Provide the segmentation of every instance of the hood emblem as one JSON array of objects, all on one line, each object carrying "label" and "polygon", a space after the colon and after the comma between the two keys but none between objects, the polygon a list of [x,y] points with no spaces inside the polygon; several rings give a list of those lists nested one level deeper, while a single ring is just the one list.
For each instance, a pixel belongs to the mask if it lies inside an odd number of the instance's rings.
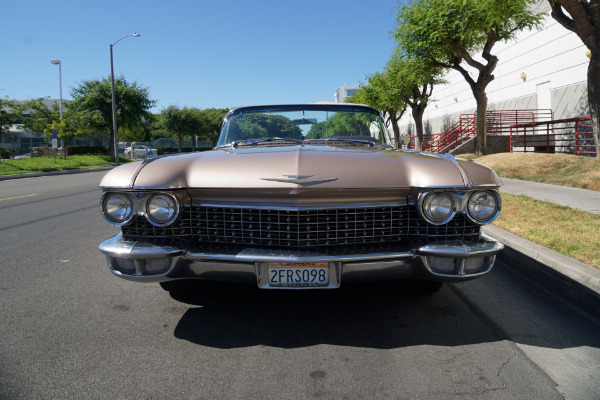
[{"label": "hood emblem", "polygon": [[337,178],[313,178],[313,175],[282,175],[286,178],[259,178],[262,180],[278,182],[291,183],[301,184],[320,183],[332,181],[337,180]]}]

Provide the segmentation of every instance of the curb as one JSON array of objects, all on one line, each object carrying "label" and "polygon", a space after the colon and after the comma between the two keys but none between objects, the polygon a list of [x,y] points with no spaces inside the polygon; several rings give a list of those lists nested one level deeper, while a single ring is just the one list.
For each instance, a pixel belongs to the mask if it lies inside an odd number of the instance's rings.
[{"label": "curb", "polygon": [[66,170],[56,171],[40,172],[20,174],[4,175],[0,175],[0,181],[6,180],[27,178],[58,175],[74,174],[90,172],[95,172],[111,170],[116,167],[101,167],[99,168],[90,168]]},{"label": "curb", "polygon": [[600,270],[567,256],[561,254],[492,225],[483,227],[483,232],[492,236],[507,246],[497,256],[507,267],[529,278],[535,282],[542,285],[552,293],[575,305],[587,313],[600,319]]}]

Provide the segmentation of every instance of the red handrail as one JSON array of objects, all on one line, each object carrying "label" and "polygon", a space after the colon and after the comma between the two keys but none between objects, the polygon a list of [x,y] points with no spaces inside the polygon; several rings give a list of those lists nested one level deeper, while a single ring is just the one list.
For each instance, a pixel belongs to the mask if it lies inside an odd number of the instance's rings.
[{"label": "red handrail", "polygon": [[510,126],[510,152],[557,152],[571,154],[592,156],[596,156],[596,148],[591,121],[591,117],[580,117],[557,120],[543,121],[539,121],[522,124],[517,124]]}]

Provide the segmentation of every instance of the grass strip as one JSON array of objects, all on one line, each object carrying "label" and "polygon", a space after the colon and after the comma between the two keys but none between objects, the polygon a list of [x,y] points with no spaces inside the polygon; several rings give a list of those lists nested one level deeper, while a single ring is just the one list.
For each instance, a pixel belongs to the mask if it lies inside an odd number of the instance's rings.
[{"label": "grass strip", "polygon": [[456,156],[473,159],[490,167],[496,171],[499,176],[503,177],[536,182],[600,191],[600,157],[588,157],[565,154],[521,153],[501,153],[477,157],[471,154]]},{"label": "grass strip", "polygon": [[[39,157],[9,160],[3,160],[0,164],[0,175],[21,174],[39,172],[44,172],[104,167],[114,166],[114,157],[106,155],[79,155],[75,156],[69,156],[68,160],[57,157],[55,163],[53,157]],[[120,163],[126,163],[131,161],[127,158],[120,157]]]},{"label": "grass strip", "polygon": [[594,267],[600,269],[600,215],[590,213],[551,203],[541,201],[520,195],[513,195],[502,193],[502,211],[499,218],[493,223],[497,226],[543,246],[578,260]]}]

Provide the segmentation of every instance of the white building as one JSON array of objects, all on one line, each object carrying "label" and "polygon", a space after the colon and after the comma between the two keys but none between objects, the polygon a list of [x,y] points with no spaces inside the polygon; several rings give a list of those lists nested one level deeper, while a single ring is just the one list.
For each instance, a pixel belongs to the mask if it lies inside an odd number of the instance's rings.
[{"label": "white building", "polygon": [[343,102],[349,97],[356,93],[356,92],[361,87],[357,86],[345,86],[341,87],[338,87],[335,94],[334,93],[335,102],[339,103]]},{"label": "white building", "polygon": [[[520,32],[516,40],[505,43],[497,43],[491,52],[500,59],[494,73],[495,79],[487,86],[488,110],[553,109],[553,119],[561,119],[589,115],[587,96],[587,68],[590,60],[587,54],[587,49],[576,35],[563,27],[550,16],[549,6],[545,2],[539,6],[547,13],[541,30],[525,31]],[[447,83],[435,87],[424,115],[424,123],[430,133],[437,133],[458,120],[461,114],[473,114],[477,106],[469,85],[458,71],[450,70],[445,77]],[[402,135],[415,132],[414,126],[409,109],[399,123]],[[472,77],[476,79],[478,72],[469,67]]]}]

